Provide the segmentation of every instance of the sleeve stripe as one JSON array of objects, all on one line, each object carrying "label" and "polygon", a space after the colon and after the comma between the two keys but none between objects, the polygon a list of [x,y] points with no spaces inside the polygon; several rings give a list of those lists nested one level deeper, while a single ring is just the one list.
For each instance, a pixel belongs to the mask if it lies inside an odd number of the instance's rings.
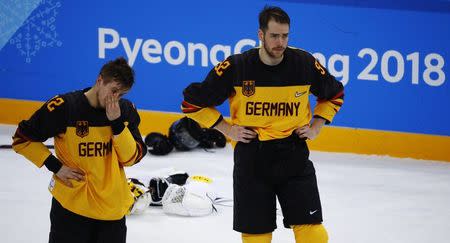
[{"label": "sleeve stripe", "polygon": [[344,95],[344,90],[341,90],[339,93],[334,96],[331,100],[337,99],[341,98],[342,100]]},{"label": "sleeve stripe", "polygon": [[136,164],[141,160],[143,156],[142,149],[142,145],[138,142],[136,142],[136,149],[134,155],[129,160],[125,162],[121,162],[122,164],[126,166],[130,166]]},{"label": "sleeve stripe", "polygon": [[329,101],[333,102],[333,101],[338,103],[338,104],[342,105],[344,96],[344,92],[343,90],[341,91],[332,98],[328,100],[326,99],[317,99],[318,102],[322,102]]},{"label": "sleeve stripe", "polygon": [[193,113],[199,110],[200,109],[188,108],[182,108],[182,112],[185,113]]},{"label": "sleeve stripe", "polygon": [[193,104],[189,103],[185,101],[183,101],[182,104],[183,107],[190,108],[202,108],[199,106],[197,106]]},{"label": "sleeve stripe", "polygon": [[135,142],[137,143],[137,147],[138,153],[137,160],[135,161],[140,161],[143,157],[143,150],[142,146],[139,142]]},{"label": "sleeve stripe", "polygon": [[200,110],[202,108],[198,106],[196,106],[185,101],[182,102],[182,108],[181,106],[183,113],[192,113]]},{"label": "sleeve stripe", "polygon": [[343,102],[342,100],[331,100],[330,102],[335,105],[340,106],[342,106]]}]

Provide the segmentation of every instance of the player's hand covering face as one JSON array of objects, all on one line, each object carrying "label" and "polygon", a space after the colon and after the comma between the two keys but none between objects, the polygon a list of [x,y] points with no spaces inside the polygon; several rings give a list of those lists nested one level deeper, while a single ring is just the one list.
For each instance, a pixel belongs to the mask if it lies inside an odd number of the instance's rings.
[{"label": "player's hand covering face", "polygon": [[120,117],[121,113],[120,110],[119,101],[122,96],[125,95],[128,90],[121,87],[120,83],[114,81],[106,83],[102,79],[99,84],[99,90],[97,96],[100,107],[106,109],[106,114],[109,120],[114,120]]}]

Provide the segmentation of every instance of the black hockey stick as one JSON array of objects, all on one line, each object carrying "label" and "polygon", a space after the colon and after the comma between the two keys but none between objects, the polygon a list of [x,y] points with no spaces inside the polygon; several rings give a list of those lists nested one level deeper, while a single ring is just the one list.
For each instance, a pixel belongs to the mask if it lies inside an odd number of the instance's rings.
[{"label": "black hockey stick", "polygon": [[[12,149],[12,145],[0,145],[0,149]],[[54,145],[45,145],[46,147],[50,149],[54,149]]]}]

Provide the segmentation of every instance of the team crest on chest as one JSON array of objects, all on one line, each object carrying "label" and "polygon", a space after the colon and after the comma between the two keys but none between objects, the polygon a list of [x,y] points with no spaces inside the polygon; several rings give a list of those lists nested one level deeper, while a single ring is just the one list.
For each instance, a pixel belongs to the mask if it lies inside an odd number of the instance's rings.
[{"label": "team crest on chest", "polygon": [[88,121],[77,121],[76,124],[76,135],[82,138],[88,135],[89,133],[89,126]]},{"label": "team crest on chest", "polygon": [[255,82],[254,80],[250,80],[248,81],[243,81],[242,86],[242,94],[245,96],[249,97],[255,94]]}]

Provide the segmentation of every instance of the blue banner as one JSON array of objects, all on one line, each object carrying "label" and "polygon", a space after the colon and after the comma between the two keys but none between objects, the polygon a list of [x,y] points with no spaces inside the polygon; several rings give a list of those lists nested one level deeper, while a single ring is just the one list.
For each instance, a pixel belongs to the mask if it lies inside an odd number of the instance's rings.
[{"label": "blue banner", "polygon": [[[183,88],[193,81],[201,81],[215,64],[229,55],[242,52],[257,45],[258,14],[265,4],[277,5],[286,10],[291,17],[290,45],[304,49],[314,54],[323,65],[345,85],[345,103],[332,125],[338,126],[442,135],[450,136],[450,112],[448,106],[450,102],[449,69],[446,61],[450,60],[450,28],[449,1],[426,1],[427,8],[414,7],[424,5],[424,1],[401,1],[396,4],[385,1],[364,1],[364,6],[354,1],[266,1],[256,0],[242,1],[230,0],[225,2],[191,1],[35,1],[4,0],[0,6],[0,76],[3,84],[0,90],[0,97],[44,101],[56,94],[91,86],[94,82],[103,63],[119,56],[125,56],[136,71],[136,85],[127,96],[141,109],[175,112],[179,112]],[[230,115],[226,104],[220,107],[224,115]]]},{"label": "blue banner", "polygon": [[294,2],[301,3],[322,4],[326,5],[347,6],[366,8],[388,9],[401,10],[421,11],[442,12],[450,12],[450,0],[398,0],[394,1],[390,0],[366,0],[362,1],[356,0],[280,0],[278,1]]}]

